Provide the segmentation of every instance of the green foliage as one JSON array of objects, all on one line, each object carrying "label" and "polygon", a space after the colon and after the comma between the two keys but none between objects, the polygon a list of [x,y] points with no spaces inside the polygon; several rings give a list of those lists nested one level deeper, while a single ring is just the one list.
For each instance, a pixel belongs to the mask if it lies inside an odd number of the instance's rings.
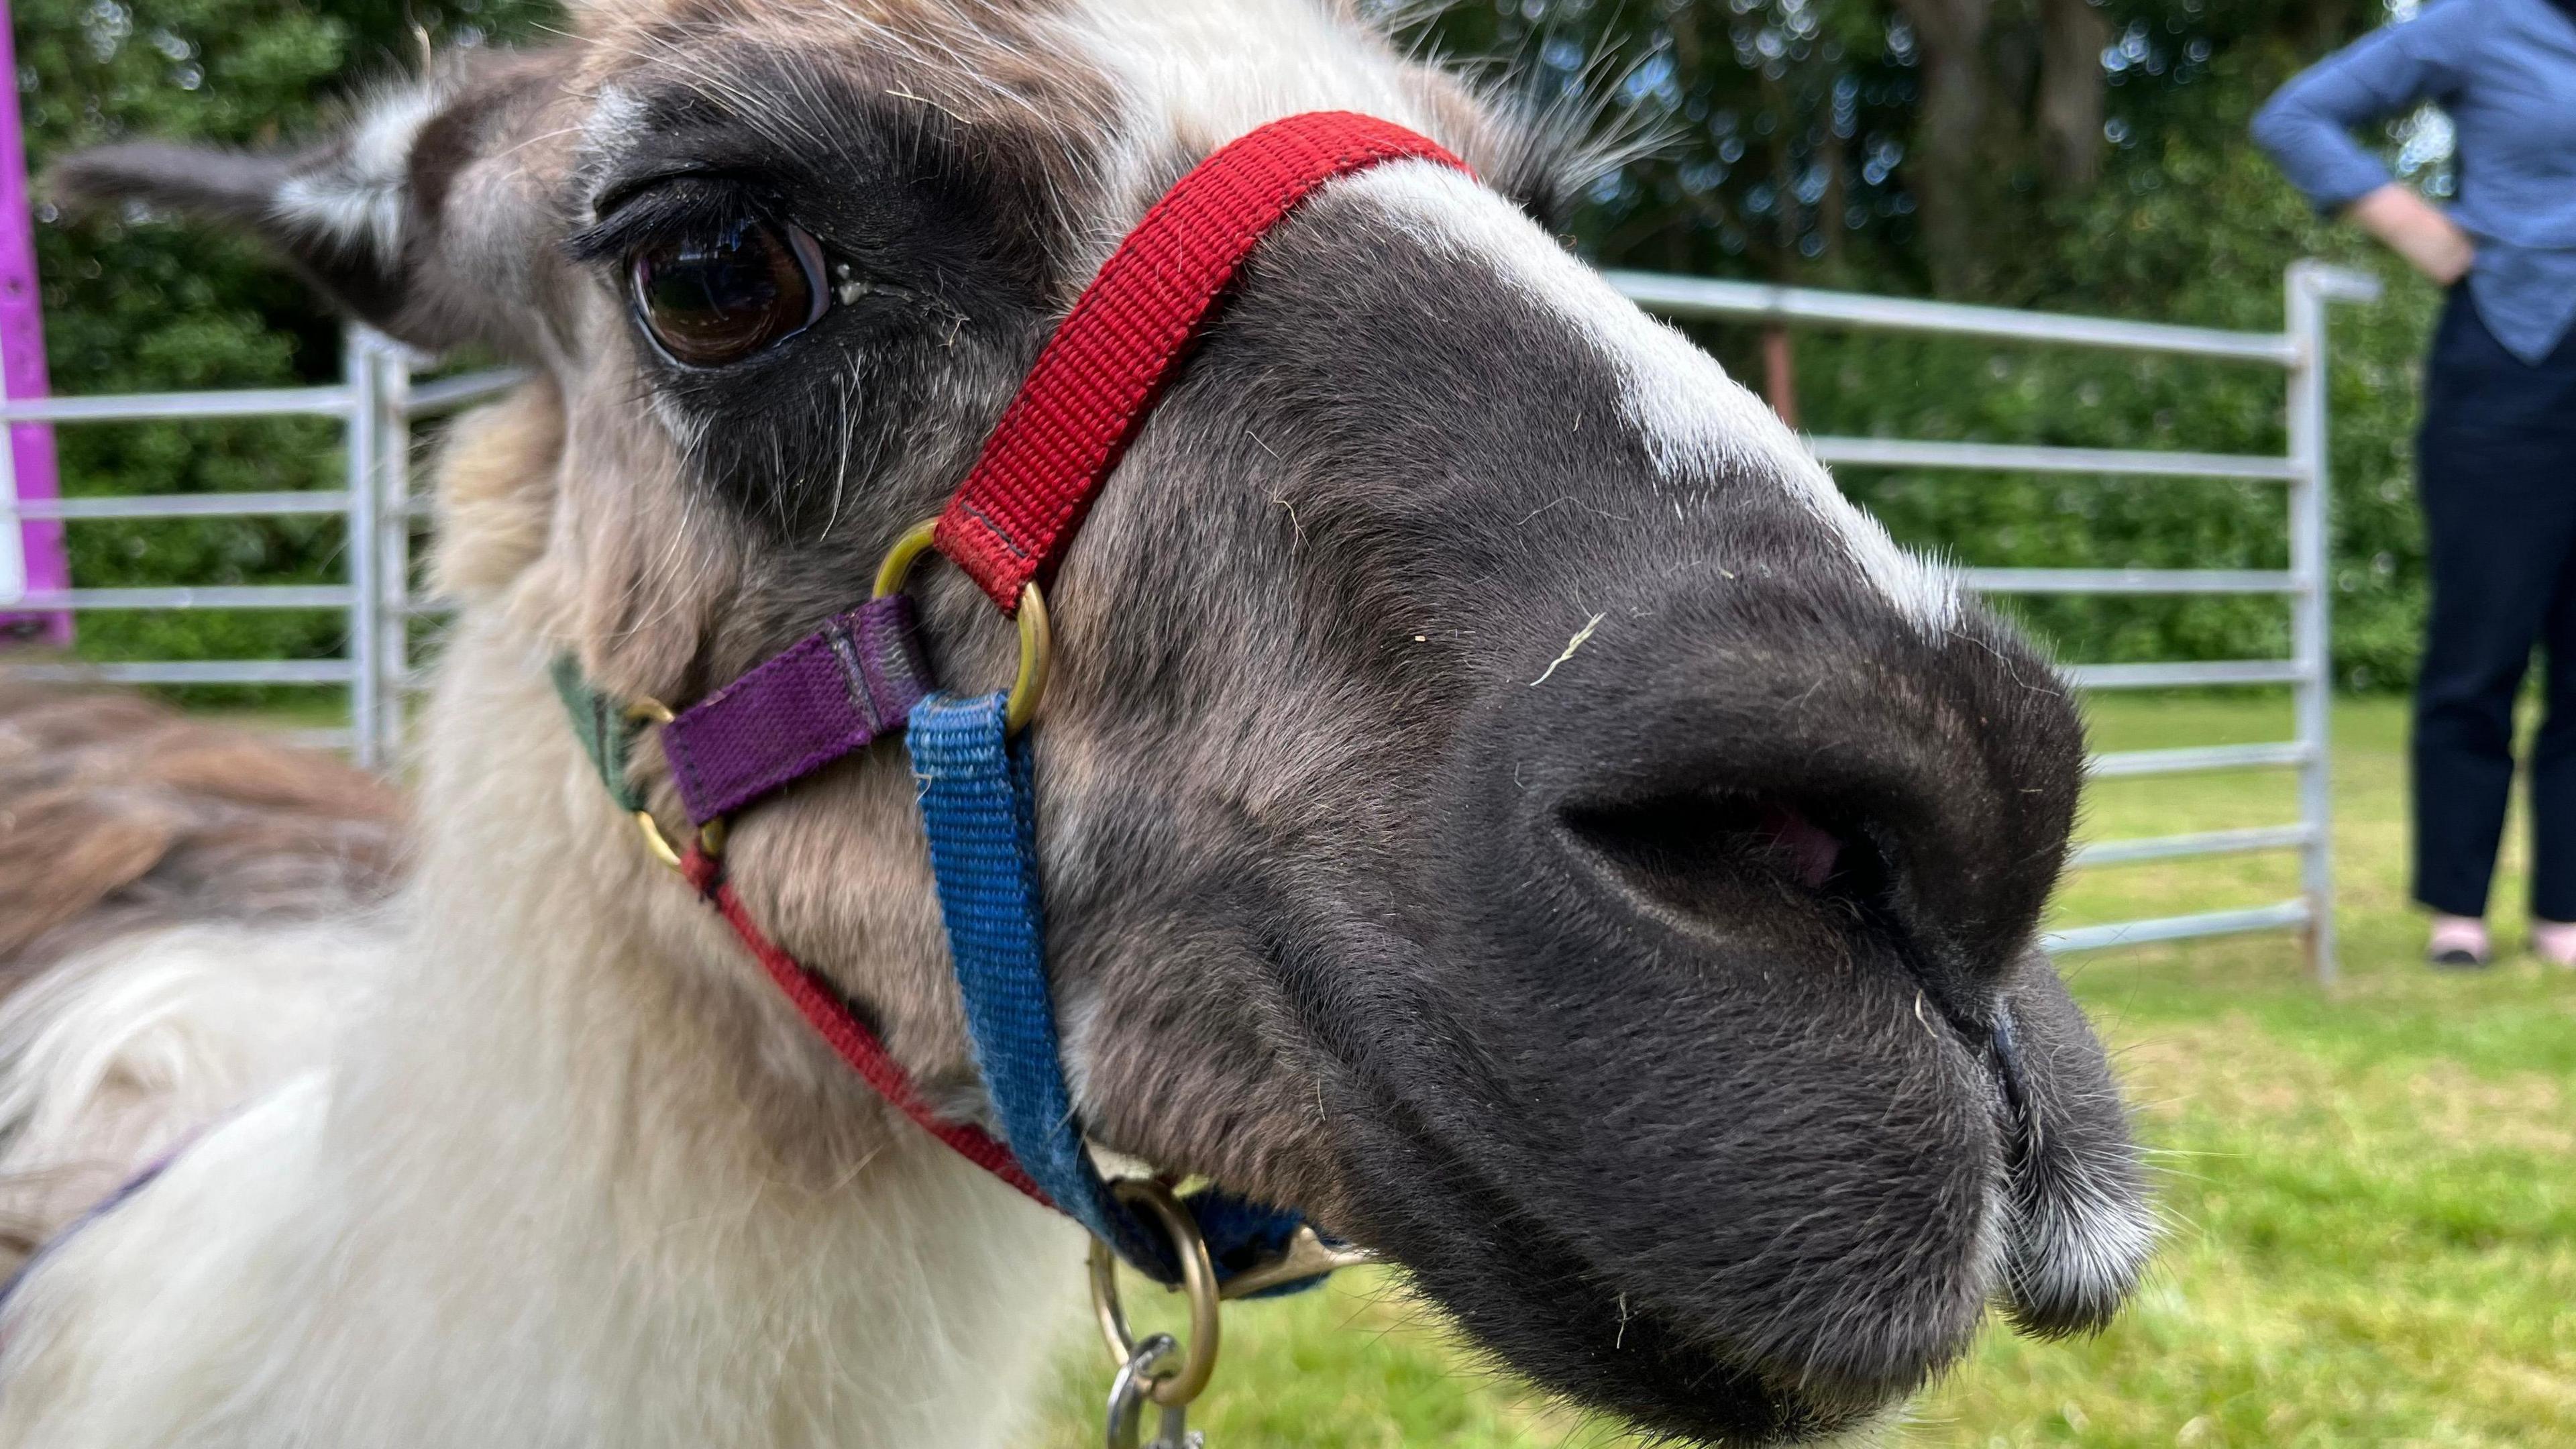
[{"label": "green foliage", "polygon": [[[2353,688],[2394,688],[2410,677],[2423,589],[2420,534],[2409,482],[2417,354],[2435,298],[2344,229],[2319,223],[2244,138],[2252,108],[2301,63],[2379,18],[2377,0],[2102,0],[2104,133],[2098,182],[2052,190],[2028,130],[2028,88],[1999,94],[1993,156],[1972,197],[1988,247],[1965,296],[2008,305],[2252,328],[2280,326],[2282,268],[2314,254],[2378,268],[2393,282],[2387,303],[2337,312],[2333,382],[2337,664]],[[1631,107],[1659,147],[1591,188],[1573,219],[1582,246],[1604,263],[1903,294],[1931,286],[1918,208],[1922,47],[1894,0],[1456,0],[1429,13],[1429,39],[1451,54],[1504,61],[1547,102]],[[404,71],[419,53],[400,7],[370,0],[22,0],[20,81],[35,162],[90,142],[151,134],[250,145],[307,132],[350,77]],[[2261,452],[2282,445],[2278,371],[1928,339],[1811,332],[1797,338],[1801,425],[1820,432]],[[43,213],[39,233],[55,387],[65,393],[327,381],[337,372],[337,326],[296,284],[239,241],[141,216],[72,222]],[[1981,565],[2280,566],[2283,511],[2279,485],[1975,476],[1844,468],[1843,483],[1909,540]],[[274,422],[62,429],[63,473],[73,491],[144,493],[327,486],[340,464],[327,425]],[[342,529],[329,518],[72,526],[75,577],[83,584],[324,580],[336,576]],[[2014,606],[2072,659],[2258,657],[2285,645],[2285,612],[2276,601],[2203,597],[2029,600]],[[86,617],[81,646],[90,657],[309,657],[337,652],[341,619],[322,613]],[[526,34],[552,11],[550,0],[457,0],[415,17],[440,44],[477,44]],[[1995,0],[1994,73],[2021,76],[2040,0]],[[1740,328],[1701,334],[1741,377],[1760,375],[1753,337]]]},{"label": "green foliage", "polygon": [[[2358,690],[2400,687],[2412,678],[2424,596],[2421,526],[2412,491],[2412,443],[2421,352],[2438,298],[2433,288],[2349,228],[2322,222],[2244,137],[2254,108],[2316,51],[2309,38],[2239,31],[2192,81],[2160,87],[2114,86],[2110,113],[2127,128],[2094,192],[2047,209],[2044,244],[2017,249],[1997,301],[2234,328],[2280,327],[2282,270],[2299,257],[2321,257],[2381,274],[2388,292],[2377,306],[2332,310],[2331,375],[2335,653],[2341,681]],[[1974,556],[1998,564],[2146,562],[2191,567],[2282,567],[2280,489],[2136,480],[2089,484],[2113,502],[2098,526],[2009,557]],[[2282,384],[2272,368],[2164,365],[2126,390],[2101,378],[2098,403],[2076,382],[2077,409],[2050,408],[2044,424],[2069,433],[2032,441],[2100,442],[2231,452],[2281,449]],[[2030,615],[2074,654],[2107,659],[2253,657],[2286,649],[2283,609],[2238,599],[2057,602]],[[1908,520],[1914,537],[2001,543],[2002,518],[1986,521],[1964,504],[1963,514]],[[2019,481],[1985,507],[2021,500],[2013,519],[2037,529],[2060,485]]]},{"label": "green foliage", "polygon": [[[2033,138],[1999,122],[1974,205],[1988,246],[1960,300],[2262,331],[2283,325],[2282,272],[2301,256],[2322,256],[2386,275],[2388,301],[2335,311],[2332,373],[2335,649],[2342,682],[2362,690],[2400,687],[2411,677],[2423,597],[2422,548],[2410,482],[2417,362],[2436,297],[2348,228],[2321,223],[2245,137],[2252,110],[2297,68],[2381,18],[2376,0],[2096,0],[2106,36],[2100,178],[2086,189],[2052,194]],[[1638,110],[1661,145],[1593,187],[1574,221],[1578,242],[1604,264],[1903,294],[1927,291],[1933,273],[1917,223],[1921,49],[1897,0],[1499,0],[1448,5],[1427,28],[1450,51],[1513,56],[1542,101],[1605,90]],[[2248,452],[2280,451],[2284,392],[2279,370],[1908,337],[1806,332],[1795,337],[1800,425],[1818,433]],[[1844,468],[1840,481],[1905,540],[1986,566],[2283,567],[2285,508],[2280,484],[1973,475]],[[2071,660],[2257,658],[2287,649],[2287,610],[2276,600],[2202,596],[2007,601]],[[1995,0],[1990,69],[2009,82],[2039,0]],[[1695,329],[1740,378],[1763,377],[1750,329]],[[2001,83],[1990,105],[2012,123],[2029,94]]]},{"label": "green foliage", "polygon": [[[81,145],[153,137],[249,147],[309,133],[352,76],[397,74],[416,64],[420,48],[401,7],[374,0],[22,0],[14,7],[20,66],[18,82],[32,169]],[[304,288],[244,240],[136,213],[72,219],[39,204],[37,238],[53,389],[62,394],[289,385],[337,379],[339,324]],[[94,425],[56,430],[66,493],[160,494],[334,487],[342,468],[335,427],[312,419],[152,425]],[[68,525],[74,579],[82,586],[330,582],[338,577],[344,527],[331,516]],[[346,621],[334,612],[83,614],[79,649],[88,658],[309,658],[339,653]],[[451,0],[451,9],[418,9],[409,16],[442,45],[476,44],[525,30],[553,8],[539,0]]]}]

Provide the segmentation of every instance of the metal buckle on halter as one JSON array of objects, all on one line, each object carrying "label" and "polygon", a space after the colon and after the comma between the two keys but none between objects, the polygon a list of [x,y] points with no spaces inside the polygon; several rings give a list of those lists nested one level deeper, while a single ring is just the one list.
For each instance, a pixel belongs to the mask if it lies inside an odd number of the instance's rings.
[{"label": "metal buckle on halter", "polygon": [[[1024,585],[1015,614],[1019,638],[1018,664],[1005,709],[1005,728],[1012,737],[1023,733],[1034,718],[1043,698],[1051,667],[1052,631],[1046,601],[1037,583]],[[871,596],[881,598],[902,590],[917,559],[933,548],[938,519],[931,519],[906,532],[881,561]]]},{"label": "metal buckle on halter", "polygon": [[[658,861],[676,871],[685,870],[683,851],[664,831],[650,809],[637,809],[633,815],[648,850]],[[647,697],[636,701],[627,707],[628,718],[635,722],[667,726],[677,717],[670,708],[658,700]],[[721,857],[727,836],[727,821],[720,817],[699,828],[697,845],[701,854],[711,860]]]},{"label": "metal buckle on halter", "polygon": [[1321,1279],[1340,1269],[1363,1266],[1376,1260],[1370,1251],[1352,1245],[1334,1246],[1326,1243],[1311,1225],[1300,1224],[1280,1254],[1267,1262],[1237,1272],[1226,1278],[1220,1288],[1220,1300],[1233,1301],[1255,1297],[1268,1292]]}]

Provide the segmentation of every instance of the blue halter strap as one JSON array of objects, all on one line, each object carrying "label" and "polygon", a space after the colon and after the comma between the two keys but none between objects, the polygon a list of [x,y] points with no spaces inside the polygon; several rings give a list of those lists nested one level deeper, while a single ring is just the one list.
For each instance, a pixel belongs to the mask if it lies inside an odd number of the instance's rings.
[{"label": "blue halter strap", "polygon": [[[912,708],[907,736],[941,909],[974,1054],[1006,1143],[1027,1173],[1053,1201],[1146,1275],[1166,1284],[1179,1282],[1180,1267],[1165,1234],[1117,1199],[1092,1163],[1066,1083],[1046,957],[1028,746],[1009,737],[1004,693],[968,698],[939,692]],[[1221,1277],[1277,1259],[1303,1224],[1299,1216],[1209,1188],[1184,1199]]]}]

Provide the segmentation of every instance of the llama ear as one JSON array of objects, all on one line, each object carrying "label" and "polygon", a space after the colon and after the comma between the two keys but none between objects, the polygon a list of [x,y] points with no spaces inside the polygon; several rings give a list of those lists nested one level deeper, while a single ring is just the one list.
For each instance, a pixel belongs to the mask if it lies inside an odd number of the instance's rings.
[{"label": "llama ear", "polygon": [[429,86],[381,92],[369,100],[339,137],[291,152],[244,153],[153,143],[111,145],[77,153],[54,165],[48,179],[52,198],[69,208],[96,210],[121,203],[133,203],[247,231],[271,245],[341,305],[381,326],[400,313],[404,299],[405,261],[415,227],[411,203],[412,153],[422,130],[439,108]]},{"label": "llama ear", "polygon": [[[129,203],[231,227],[263,240],[344,308],[378,328],[432,351],[475,339],[509,347],[508,299],[468,281],[491,258],[456,256],[447,213],[466,173],[505,149],[502,133],[551,91],[552,67],[530,64],[540,57],[484,54],[432,77],[378,89],[359,100],[335,134],[301,147],[253,153],[153,143],[110,145],[76,153],[56,163],[46,179],[51,197],[70,209],[96,210]],[[476,230],[480,245],[496,240],[489,228]]]}]

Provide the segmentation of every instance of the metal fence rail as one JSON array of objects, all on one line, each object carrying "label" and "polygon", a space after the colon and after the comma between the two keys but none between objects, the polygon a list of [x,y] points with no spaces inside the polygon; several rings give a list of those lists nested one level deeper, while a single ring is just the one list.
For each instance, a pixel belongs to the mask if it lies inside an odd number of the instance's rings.
[{"label": "metal fence rail", "polygon": [[351,328],[344,338],[344,381],[336,386],[33,399],[0,403],[0,423],[43,422],[59,425],[304,416],[337,419],[347,454],[342,488],[324,490],[52,499],[17,503],[14,486],[0,486],[0,529],[14,530],[22,518],[87,523],[216,518],[334,515],[347,519],[346,578],[342,584],[73,589],[23,593],[0,604],[29,611],[310,609],[346,614],[348,649],[341,659],[262,659],[18,667],[29,676],[151,685],[268,685],[340,689],[347,693],[351,726],[344,731],[304,731],[307,742],[340,744],[370,768],[391,757],[399,735],[399,691],[406,676],[410,507],[409,429],[411,418],[456,408],[500,393],[518,380],[509,372],[477,373],[411,388],[409,350],[367,329]]},{"label": "metal fence rail", "polygon": [[[1676,318],[1863,328],[2229,360],[2282,367],[2289,378],[2288,451],[2277,456],[1824,436],[1808,440],[1823,461],[1847,466],[2034,472],[2141,478],[2207,477],[2276,481],[2287,484],[2288,570],[1971,569],[1968,586],[1992,594],[2252,594],[2284,597],[2292,614],[2293,655],[2283,660],[2074,665],[2066,672],[2083,689],[2290,684],[2296,697],[2296,738],[2278,743],[2105,753],[2090,762],[2096,780],[2269,767],[2300,772],[2300,819],[2289,825],[2093,843],[2077,854],[2079,867],[2290,849],[2302,852],[2302,896],[2270,906],[2063,930],[2043,943],[2057,952],[2298,926],[2317,975],[2330,980],[2335,969],[2328,842],[2325,303],[2376,296],[2373,279],[2304,261],[2288,271],[2285,331],[2259,334],[1628,272],[1610,272],[1610,280],[1640,305]],[[0,422],[96,423],[295,416],[338,418],[347,452],[343,487],[318,491],[66,499],[15,504],[15,485],[0,477],[0,530],[29,518],[86,522],[335,514],[348,521],[343,585],[80,589],[0,599],[0,606],[39,610],[180,609],[311,609],[345,611],[349,644],[343,659],[153,662],[47,667],[42,673],[142,684],[267,684],[345,689],[350,729],[305,736],[342,744],[369,767],[391,758],[402,728],[402,696],[415,685],[408,621],[436,610],[410,594],[411,530],[423,512],[410,484],[411,424],[498,394],[518,377],[495,371],[414,384],[409,351],[377,334],[353,327],[347,336],[339,386],[45,399],[0,404]]]},{"label": "metal fence rail", "polygon": [[2294,848],[2302,855],[2301,895],[2270,906],[2077,928],[2053,933],[2043,942],[2053,953],[2291,927],[2302,929],[2310,965],[2321,981],[2334,977],[2328,736],[2330,688],[2327,546],[2326,303],[2377,297],[2375,278],[2303,261],[2285,277],[2286,317],[2282,333],[2255,333],[2037,313],[1747,283],[1613,271],[1612,283],[1640,305],[1678,319],[1858,328],[2213,359],[2280,366],[2288,378],[2287,452],[2278,456],[1823,436],[1807,440],[1821,459],[1837,465],[2157,478],[2198,477],[2284,482],[2289,568],[2284,571],[2227,570],[1971,569],[1963,575],[1968,586],[1992,594],[2241,594],[2282,596],[2291,611],[2292,654],[2278,660],[2072,665],[2065,672],[2078,687],[2091,690],[2288,684],[2294,695],[2295,738],[2280,743],[2105,754],[2092,761],[2094,779],[2285,767],[2299,772],[2299,819],[2296,824],[2094,843],[2076,855],[2079,868]]}]

